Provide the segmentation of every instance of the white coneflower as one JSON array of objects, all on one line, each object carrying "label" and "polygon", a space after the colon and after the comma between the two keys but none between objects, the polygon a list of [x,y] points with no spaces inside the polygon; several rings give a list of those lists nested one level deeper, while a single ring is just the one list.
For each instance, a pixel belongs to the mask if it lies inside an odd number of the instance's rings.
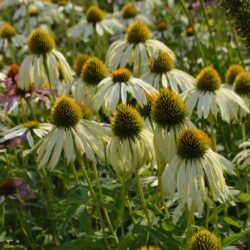
[{"label": "white coneflower", "polygon": [[39,147],[37,151],[38,156],[37,160],[40,167],[46,166],[53,170],[60,158],[63,149],[67,164],[76,159],[76,150],[82,154],[86,154],[86,156],[89,160],[96,161],[96,156],[97,156],[104,160],[104,148],[100,137],[106,137],[106,130],[100,125],[94,121],[88,120],[90,117],[89,109],[85,106],[76,102],[74,99],[66,96],[61,96],[56,101],[51,111],[51,121],[53,126],[50,132],[46,137],[42,139]]},{"label": "white coneflower", "polygon": [[182,132],[177,141],[176,154],[173,159],[163,172],[162,179],[163,186],[166,196],[171,199],[179,199],[179,204],[175,211],[184,210],[186,207],[190,214],[191,213],[197,212],[198,216],[202,215],[204,205],[206,202],[210,208],[216,201],[223,202],[230,200],[230,192],[229,188],[226,184],[223,174],[224,170],[232,174],[233,172],[233,167],[232,163],[220,155],[211,150],[211,140],[203,131],[193,128],[188,128]]},{"label": "white coneflower", "polygon": [[156,159],[160,168],[162,168],[171,161],[175,153],[175,148],[176,140],[179,135],[185,128],[194,126],[191,122],[188,117],[188,111],[184,101],[183,102],[182,98],[172,91],[164,88],[160,90],[159,94],[155,96],[152,106],[152,118],[155,123],[154,138],[154,144]]},{"label": "white coneflower", "polygon": [[24,136],[26,137],[30,147],[33,147],[34,146],[34,142],[33,135],[35,134],[38,138],[42,138],[43,137],[52,129],[52,125],[47,123],[40,123],[36,121],[27,121],[20,125],[8,130],[1,133],[0,134],[0,143],[2,143],[15,138],[17,137]]},{"label": "white coneflower", "polygon": [[248,72],[245,72],[241,73],[236,77],[233,88],[234,88],[234,91],[244,100],[248,107],[249,109],[250,107],[250,73]]},{"label": "white coneflower", "polygon": [[220,250],[222,249],[222,245],[220,240],[215,234],[210,232],[206,229],[201,229],[195,233],[191,238],[188,243],[188,245],[187,250]]},{"label": "white coneflower", "polygon": [[128,27],[126,40],[119,40],[113,43],[110,47],[107,53],[107,64],[110,69],[113,70],[126,67],[128,65],[132,65],[134,70],[139,76],[143,73],[148,69],[148,59],[153,57],[157,57],[159,50],[165,51],[174,60],[175,56],[173,52],[166,45],[159,41],[151,39],[151,33],[147,25],[140,21],[136,21]]},{"label": "white coneflower", "polygon": [[109,76],[103,79],[99,84],[97,88],[97,93],[94,97],[94,100],[96,100],[95,106],[98,111],[102,105],[105,111],[109,114],[115,111],[116,108],[119,103],[128,103],[131,98],[135,99],[139,105],[143,105],[147,102],[145,92],[148,93],[157,92],[154,88],[147,83],[140,79],[132,77],[131,73],[128,69],[124,68],[125,69],[119,69],[112,72],[112,76]]},{"label": "white coneflower", "polygon": [[23,35],[17,34],[15,27],[8,23],[5,23],[0,29],[0,48],[4,48],[6,44],[12,44],[16,47],[21,47],[23,46],[25,42],[25,38]]},{"label": "white coneflower", "polygon": [[122,18],[122,23],[125,23],[126,26],[130,25],[133,21],[138,20],[139,20],[150,26],[151,24],[152,26],[152,16],[149,15],[149,13],[141,12],[141,9],[136,7],[136,5],[132,3],[126,3],[118,13],[114,13],[115,16],[117,16],[117,18]]},{"label": "white coneflower", "polygon": [[72,75],[70,67],[64,57],[60,52],[55,49],[55,44],[54,40],[50,35],[50,34],[39,28],[33,31],[30,36],[28,40],[28,45],[31,55],[27,55],[24,59],[22,63],[20,68],[19,81],[19,88],[22,89],[28,90],[33,83],[36,89],[40,89],[43,83],[49,83],[53,89],[57,89],[57,85],[59,81],[60,72],[57,66],[60,65],[60,68],[64,75],[67,82],[70,82],[72,79]]},{"label": "white coneflower", "polygon": [[142,79],[146,81],[151,84],[151,85],[157,89],[159,89],[162,87],[169,88],[177,93],[186,91],[194,87],[195,81],[195,79],[190,75],[183,71],[176,69],[174,69],[174,62],[173,60],[168,53],[161,51],[160,50],[158,57],[158,58],[152,60],[151,64],[150,71],[146,72],[142,77]]},{"label": "white coneflower", "polygon": [[120,104],[117,108],[114,114],[112,119],[111,124],[113,135],[108,143],[106,150],[107,161],[113,168],[118,175],[125,179],[130,177],[137,170],[144,165],[150,163],[154,158],[152,138],[153,140],[153,134],[147,130],[143,128],[143,120],[139,113],[133,107],[126,104]]},{"label": "white coneflower", "polygon": [[241,144],[240,144],[239,148],[243,150],[237,154],[233,160],[233,162],[236,162],[242,169],[247,167],[250,166],[250,141],[246,142],[245,142]]},{"label": "white coneflower", "polygon": [[194,88],[183,93],[183,97],[186,102],[191,114],[196,107],[197,113],[199,118],[203,118],[207,119],[210,113],[214,119],[217,119],[219,113],[222,119],[223,120],[229,123],[243,117],[239,117],[242,112],[238,112],[242,110],[246,113],[250,112],[248,108],[244,101],[236,94],[232,91],[226,88],[221,88],[221,79],[218,73],[214,68],[210,67],[206,67],[200,72],[196,78],[196,85]]},{"label": "white coneflower", "polygon": [[82,62],[83,64],[81,71],[79,69],[80,76],[77,80],[72,89],[73,96],[77,101],[82,102],[83,102],[92,108],[93,108],[93,106],[95,101],[94,96],[96,93],[98,84],[106,77],[108,73],[105,65],[99,58],[92,56],[94,57],[90,57],[84,62]]},{"label": "white coneflower", "polygon": [[118,31],[122,29],[122,26],[117,19],[113,18],[105,13],[103,10],[96,6],[92,5],[87,9],[86,13],[86,17],[83,18],[79,23],[72,27],[68,30],[68,36],[73,37],[79,37],[83,36],[84,38],[88,38],[96,34],[96,33],[100,36],[101,36],[106,32],[110,34],[114,34],[115,31]]},{"label": "white coneflower", "polygon": [[226,73],[226,79],[225,79],[226,81],[224,85],[222,86],[228,88],[232,90],[233,88],[234,83],[238,75],[244,72],[245,72],[245,70],[241,65],[237,64],[232,64],[229,68]]}]

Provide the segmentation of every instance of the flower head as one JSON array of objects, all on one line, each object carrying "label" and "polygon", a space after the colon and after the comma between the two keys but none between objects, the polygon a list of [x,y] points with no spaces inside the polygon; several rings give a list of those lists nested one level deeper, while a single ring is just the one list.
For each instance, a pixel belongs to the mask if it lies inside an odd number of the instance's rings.
[{"label": "flower head", "polygon": [[198,74],[196,78],[197,80],[197,89],[203,91],[208,91],[213,92],[219,89],[222,81],[218,73],[214,68],[210,67],[206,67]]},{"label": "flower head", "polygon": [[237,76],[241,73],[245,72],[245,70],[241,65],[237,64],[232,64],[229,68],[226,73],[226,82],[231,85],[233,84]]},{"label": "flower head", "polygon": [[194,36],[194,31],[192,27],[193,26],[187,26],[185,32],[187,37],[188,36],[189,37]]},{"label": "flower head", "polygon": [[83,66],[89,58],[89,56],[85,54],[81,54],[77,56],[74,63],[74,69],[76,73],[76,74],[79,78],[81,75],[82,70]]},{"label": "flower head", "polygon": [[136,109],[129,105],[125,104],[120,104],[117,108],[112,118],[111,123],[112,130],[115,136],[116,136],[122,139],[129,138],[137,137],[140,133],[143,128],[143,120],[142,118]]},{"label": "flower head", "polygon": [[39,9],[34,6],[30,6],[28,9],[28,12],[29,16],[34,17],[38,16],[39,14]]},{"label": "flower head", "polygon": [[246,96],[250,97],[250,73],[248,72],[244,72],[240,74],[236,77],[235,83],[234,90],[238,95],[242,96]]},{"label": "flower head", "polygon": [[60,96],[56,101],[53,106],[51,110],[51,118],[52,124],[56,125],[57,127],[68,128],[74,127],[81,119],[82,117],[82,112],[81,108],[77,102],[73,99],[69,97],[65,96]]},{"label": "flower head", "polygon": [[127,4],[125,4],[122,9],[121,12],[123,18],[126,19],[135,17],[137,14],[138,13],[136,8],[133,4],[129,3]]},{"label": "flower head", "polygon": [[93,111],[86,105],[82,103],[78,103],[78,104],[80,107],[82,115],[82,119],[89,120],[91,120],[93,116]]},{"label": "flower head", "polygon": [[146,92],[145,94],[147,101],[146,103],[141,106],[137,104],[137,109],[143,118],[144,117],[150,117],[152,109],[153,102],[155,97],[155,94],[150,94]]},{"label": "flower head", "polygon": [[11,78],[14,79],[19,73],[20,69],[19,65],[15,64],[12,64],[9,68],[7,74],[7,78]]},{"label": "flower head", "polygon": [[112,78],[114,83],[119,82],[125,82],[126,84],[127,80],[128,82],[131,76],[131,72],[128,69],[124,68],[120,69],[118,69],[112,72]]},{"label": "flower head", "polygon": [[221,243],[218,237],[214,234],[205,229],[201,229],[201,230],[194,234],[188,244],[188,250],[221,250],[222,248]]},{"label": "flower head", "polygon": [[36,54],[40,55],[41,54],[45,54],[50,52],[55,48],[55,44],[54,40],[49,33],[39,28],[38,28],[31,32],[29,39],[28,40],[28,45],[29,49],[32,54]]},{"label": "flower head", "polygon": [[23,125],[25,128],[32,129],[39,128],[39,122],[34,120],[30,120],[32,121],[27,121],[23,123]]},{"label": "flower head", "polygon": [[156,25],[156,30],[162,32],[166,30],[167,30],[168,27],[166,23],[162,21],[160,23],[159,21]]},{"label": "flower head", "polygon": [[178,139],[177,142],[177,153],[181,158],[186,159],[190,159],[199,158],[203,157],[206,152],[211,146],[211,141],[207,134],[202,131],[198,129],[192,128],[187,128],[181,135]]},{"label": "flower head", "polygon": [[160,250],[162,249],[156,246],[144,246],[139,249],[140,250]]},{"label": "flower head", "polygon": [[3,179],[1,180],[0,181],[0,200],[1,202],[4,198],[13,199],[17,199],[21,201],[21,202],[23,201],[19,198],[23,198],[21,197],[33,199],[35,198],[35,196],[31,191],[30,186],[24,183],[22,179]]},{"label": "flower head", "polygon": [[81,74],[83,81],[90,85],[97,85],[101,80],[105,78],[107,74],[107,70],[106,67],[102,61],[96,57],[90,57],[83,66]]},{"label": "flower head", "polygon": [[176,94],[172,91],[170,89],[164,88],[165,89],[161,89],[159,93],[156,97],[153,103],[152,108],[152,117],[154,121],[158,124],[163,127],[170,126],[178,125],[178,124],[182,123],[187,115],[187,109],[185,104],[181,97]]},{"label": "flower head", "polygon": [[151,67],[151,71],[154,73],[158,73],[159,74],[167,72],[173,69],[174,68],[174,64],[173,59],[168,53],[161,51],[160,51],[157,59],[154,60]]},{"label": "flower head", "polygon": [[15,27],[14,28],[11,24],[7,23],[8,24],[4,24],[1,28],[0,31],[0,35],[2,38],[11,39],[9,38],[14,37],[17,33]]},{"label": "flower head", "polygon": [[93,5],[94,6],[90,6],[87,10],[86,13],[87,21],[90,23],[97,23],[103,20],[104,16],[105,16],[105,12],[98,7]]},{"label": "flower head", "polygon": [[127,39],[128,43],[135,43],[133,44],[143,43],[149,39],[150,39],[151,35],[150,29],[149,29],[147,25],[140,21],[136,21],[130,25],[127,30]]}]

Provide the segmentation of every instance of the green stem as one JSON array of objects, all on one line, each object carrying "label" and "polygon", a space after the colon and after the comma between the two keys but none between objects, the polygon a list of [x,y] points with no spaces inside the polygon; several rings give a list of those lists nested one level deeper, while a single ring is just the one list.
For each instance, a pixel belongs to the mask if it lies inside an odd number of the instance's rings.
[{"label": "green stem", "polygon": [[142,206],[148,223],[148,226],[152,226],[149,213],[147,207],[143,191],[139,174],[139,170],[137,169],[135,172],[136,181],[137,185],[138,192],[141,203]]},{"label": "green stem", "polygon": [[60,241],[59,239],[59,235],[57,231],[56,223],[54,219],[55,216],[53,204],[53,190],[50,183],[47,173],[44,167],[42,168],[41,169],[41,174],[45,188],[45,192],[47,197],[47,209],[48,215],[51,225],[52,234],[56,245],[58,245]]},{"label": "green stem", "polygon": [[[250,204],[245,205],[247,206],[247,215],[246,228],[248,228],[249,230],[250,226]],[[250,230],[248,233],[248,249],[250,249]],[[248,183],[246,189],[246,191],[249,195],[250,191],[250,184]]]},{"label": "green stem", "polygon": [[210,126],[210,131],[211,135],[212,145],[215,152],[216,150],[216,139],[215,130],[214,123],[214,119],[211,113],[210,113],[208,118]]},{"label": "green stem", "polygon": [[80,185],[80,183],[77,173],[75,166],[73,162],[71,162],[70,165],[72,169],[76,182],[79,187]]},{"label": "green stem", "polygon": [[241,127],[242,138],[242,142],[246,142],[246,135],[245,124],[246,123],[242,122]]},{"label": "green stem", "polygon": [[84,163],[82,157],[78,151],[76,147],[75,146],[75,150],[79,164],[82,169],[83,176],[85,180],[86,181],[94,203],[96,206],[97,213],[99,217],[100,221],[100,223],[102,231],[104,242],[107,249],[110,249],[108,242],[107,237],[105,230],[105,225],[102,216],[99,203],[96,196],[95,192],[93,188],[87,172],[85,168],[84,167]]},{"label": "green stem", "polygon": [[206,60],[205,54],[202,48],[202,46],[197,34],[194,24],[192,15],[191,17],[189,13],[189,12],[186,6],[184,1],[182,0],[180,0],[180,2],[184,12],[188,19],[191,27],[192,27],[194,34],[196,42],[200,51],[200,53],[203,59],[204,59],[204,63],[206,64],[205,60]]},{"label": "green stem", "polygon": [[8,39],[8,44],[10,48],[11,54],[12,63],[14,64],[17,63],[16,51],[14,46],[12,46],[12,43],[10,39]]},{"label": "green stem", "polygon": [[193,230],[192,231],[192,227],[195,223],[194,216],[194,212],[193,205],[190,210],[190,211],[187,209],[186,208],[187,214],[187,222],[186,237],[186,248],[184,249],[187,249],[188,243],[190,240],[192,236]]},{"label": "green stem", "polygon": [[56,98],[55,94],[50,77],[48,65],[47,60],[47,56],[45,55],[47,54],[43,55],[43,59],[45,72],[47,76],[49,82],[50,90],[51,88],[52,97],[55,102]]},{"label": "green stem", "polygon": [[15,205],[14,203],[13,205],[13,201],[11,201],[11,205],[12,205],[14,209],[18,219],[20,223],[21,228],[25,237],[27,243],[30,249],[35,250],[35,246],[34,248],[33,243],[32,235],[29,228],[26,223],[24,210],[21,203],[20,204],[20,209],[17,209]]},{"label": "green stem", "polygon": [[159,192],[161,199],[161,201],[163,205],[166,218],[169,219],[170,217],[167,206],[166,207],[166,203],[165,201],[163,188],[162,183],[161,177],[162,173],[162,170],[161,172],[158,166],[158,184]]},{"label": "green stem", "polygon": [[205,0],[199,0],[200,2],[201,7],[206,23],[209,33],[210,38],[212,45],[212,46],[214,53],[215,59],[218,66],[218,60],[217,55],[215,42],[213,36],[211,27],[209,23],[208,17],[205,6],[204,1]]},{"label": "green stem", "polygon": [[135,218],[132,213],[132,207],[130,203],[130,201],[128,195],[126,195],[126,206],[127,206],[130,217],[133,224],[136,225],[136,221]]},{"label": "green stem", "polygon": [[[110,219],[108,213],[107,209],[105,208],[103,208],[103,211],[107,222],[111,232],[115,240],[117,248],[117,249],[121,248],[119,246],[119,241],[117,237],[116,232],[115,232]],[[102,197],[103,197],[101,188],[100,181],[97,168],[95,162],[92,162],[92,167],[93,167],[96,180],[97,190],[98,188],[99,196],[99,197],[102,202]]]}]

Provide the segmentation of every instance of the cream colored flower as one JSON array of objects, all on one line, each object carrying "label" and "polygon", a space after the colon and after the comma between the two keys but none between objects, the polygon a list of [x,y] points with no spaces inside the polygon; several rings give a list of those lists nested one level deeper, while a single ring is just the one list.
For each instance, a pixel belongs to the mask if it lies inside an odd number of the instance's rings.
[{"label": "cream colored flower", "polygon": [[170,90],[165,88],[160,90],[159,94],[154,98],[152,105],[152,110],[151,112],[152,118],[155,124],[154,135],[154,146],[156,157],[157,162],[159,167],[163,169],[167,163],[171,161],[175,154],[175,146],[177,138],[179,135],[185,128],[194,126],[187,116],[188,116],[188,111],[184,101],[174,92]]},{"label": "cream colored flower", "polygon": [[105,111],[109,114],[115,111],[116,108],[119,103],[128,103],[131,98],[135,99],[140,106],[141,106],[147,102],[146,98],[145,93],[153,93],[157,91],[147,83],[138,78],[133,77],[128,69],[124,68],[125,69],[119,69],[112,72],[112,76],[109,76],[103,79],[99,84],[97,88],[97,92],[95,96],[94,95],[94,100],[96,100],[95,105],[96,110],[99,110],[103,106]]},{"label": "cream colored flower", "polygon": [[221,79],[217,71],[211,67],[205,67],[198,75],[196,81],[196,86],[192,89],[185,92],[182,96],[186,102],[191,114],[196,107],[197,113],[199,118],[203,118],[207,119],[210,113],[216,120],[220,113],[222,120],[223,120],[229,123],[245,116],[249,111],[248,107],[241,97],[236,94],[232,91],[228,89],[221,87]]},{"label": "cream colored flower", "polygon": [[[208,136],[203,131],[193,128],[188,128],[182,132],[178,139],[177,143],[176,154],[173,159],[163,172],[162,181],[165,194],[169,199],[178,199],[179,204],[174,213],[184,210],[186,206],[189,212],[197,212],[198,216],[201,216],[204,208],[205,202],[210,207],[212,207],[216,201],[223,203],[230,200],[230,192],[229,188],[226,184],[223,172],[226,171],[231,174],[233,174],[233,167],[232,163],[220,155],[214,152],[211,148],[211,142]],[[177,216],[175,213],[173,217]]]},{"label": "cream colored flower", "polygon": [[[60,74],[64,74],[64,78],[67,83],[71,82],[72,78],[72,73],[69,65],[64,57],[60,52],[55,49],[55,44],[53,39],[48,33],[43,30],[38,28],[33,31],[30,36],[28,42],[28,46],[31,54],[26,56],[23,61],[20,67],[19,80],[19,88],[22,89],[28,90],[33,83],[36,89],[40,89],[44,83],[50,83],[53,89],[57,89],[59,81]],[[60,73],[59,70],[59,64],[60,66]]]},{"label": "cream colored flower", "polygon": [[250,166],[250,141],[246,142],[245,142],[241,144],[240,145],[241,152],[238,153],[233,160],[233,162],[237,163],[240,167],[242,169],[243,169]]},{"label": "cream colored flower", "polygon": [[144,165],[150,163],[154,159],[153,146],[153,134],[147,130],[143,128],[143,121],[139,113],[132,107],[126,104],[120,104],[117,108],[113,116],[111,124],[113,135],[109,141],[106,150],[107,162],[112,166],[118,176],[127,179],[137,170]]},{"label": "cream colored flower", "polygon": [[121,30],[122,26],[117,19],[113,18],[105,13],[105,12],[98,7],[93,5],[87,9],[86,13],[86,17],[85,17],[79,22],[74,26],[69,29],[67,33],[69,37],[80,37],[87,38],[95,36],[95,34],[102,36],[106,33],[113,34],[117,31]]},{"label": "cream colored flower", "polygon": [[73,99],[66,96],[62,96],[57,99],[51,111],[51,121],[53,126],[50,132],[41,140],[40,145],[37,151],[38,156],[37,160],[39,164],[39,168],[45,166],[52,170],[53,170],[60,158],[63,150],[68,164],[76,159],[76,150],[81,154],[85,154],[89,160],[96,162],[98,157],[104,161],[104,147],[102,139],[104,139],[107,135],[107,131],[99,124],[94,121],[88,120],[90,118],[88,109],[78,103]]},{"label": "cream colored flower", "polygon": [[159,90],[159,89],[163,87],[168,88],[172,90],[177,93],[186,91],[194,87],[195,81],[195,79],[190,75],[183,71],[174,68],[174,62],[172,58],[170,57],[168,53],[161,51],[160,50],[158,57],[158,58],[152,60],[150,64],[150,70],[141,76],[143,80],[148,82],[149,83],[155,88]]},{"label": "cream colored flower", "polygon": [[30,147],[33,147],[34,145],[34,140],[33,136],[35,135],[39,138],[41,138],[45,136],[52,128],[52,125],[47,123],[40,123],[36,121],[27,121],[20,125],[0,133],[0,143],[2,143],[15,138],[17,137],[24,136],[26,137]]},{"label": "cream colored flower", "polygon": [[147,25],[140,21],[136,21],[128,27],[127,32],[126,40],[119,40],[113,43],[110,47],[107,53],[106,60],[107,65],[111,70],[115,70],[119,68],[124,68],[129,65],[133,66],[134,74],[140,75],[148,70],[148,60],[151,58],[156,58],[158,55],[158,51],[161,50],[169,54],[173,61],[175,56],[172,50],[160,41],[151,39],[151,33]]}]

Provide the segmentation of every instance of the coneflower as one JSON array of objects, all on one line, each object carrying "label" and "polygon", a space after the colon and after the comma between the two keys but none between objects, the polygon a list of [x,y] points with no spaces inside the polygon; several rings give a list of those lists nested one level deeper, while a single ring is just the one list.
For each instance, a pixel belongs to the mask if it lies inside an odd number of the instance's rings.
[{"label": "coneflower", "polygon": [[157,57],[159,49],[169,54],[169,55],[173,60],[175,57],[174,53],[165,45],[159,41],[151,38],[151,32],[148,26],[144,23],[140,21],[136,21],[128,27],[125,40],[119,40],[113,43],[110,47],[107,53],[107,64],[110,69],[115,70],[119,68],[123,68],[129,65],[133,66],[135,73],[139,76],[143,73],[145,73],[148,68],[148,59],[153,57]]},{"label": "coneflower", "polygon": [[104,160],[104,148],[101,139],[107,136],[105,129],[100,125],[94,121],[89,120],[91,117],[89,109],[85,106],[66,96],[61,96],[55,102],[51,110],[51,122],[53,125],[51,130],[47,135],[47,136],[40,141],[40,145],[37,151],[38,155],[37,161],[38,161],[40,167],[46,166],[51,169],[55,167],[60,158],[63,149],[67,163],[69,163],[76,159],[76,154],[85,154],[88,159],[97,162],[97,156]]},{"label": "coneflower", "polygon": [[154,93],[157,91],[146,82],[138,78],[133,77],[131,73],[128,69],[124,68],[122,69],[118,69],[112,72],[112,75],[105,78],[100,82],[97,88],[97,93],[94,98],[95,102],[95,106],[98,111],[102,105],[109,116],[116,108],[119,103],[128,103],[134,99],[135,99],[140,106],[146,103],[146,98],[145,93]]},{"label": "coneflower", "polygon": [[22,89],[28,90],[33,83],[36,89],[40,89],[44,83],[49,83],[52,90],[57,89],[57,85],[59,80],[60,75],[59,68],[56,66],[60,64],[60,68],[63,73],[65,77],[65,81],[69,83],[72,79],[72,75],[70,67],[64,57],[60,52],[55,49],[55,44],[54,40],[50,34],[43,30],[37,27],[30,35],[28,41],[28,45],[30,54],[25,57],[22,63],[20,68],[19,81],[19,88]]},{"label": "coneflower", "polygon": [[149,83],[158,90],[163,87],[168,88],[176,92],[176,93],[183,92],[189,89],[193,88],[193,87],[195,83],[195,79],[190,75],[183,71],[174,68],[174,61],[168,53],[161,51],[160,50],[158,57],[159,58],[153,59],[151,60],[150,65],[150,70],[143,75],[142,76],[143,80],[148,82]]},{"label": "coneflower", "polygon": [[229,188],[226,184],[223,174],[224,171],[233,174],[233,164],[222,156],[214,152],[211,148],[212,144],[210,138],[201,130],[194,128],[187,128],[178,137],[176,145],[176,153],[173,159],[165,169],[162,176],[162,182],[165,193],[166,196],[171,199],[179,199],[179,204],[175,211],[178,213],[187,209],[189,215],[193,216],[193,212],[197,212],[198,216],[201,216],[203,211],[204,205],[206,203],[211,207],[216,202],[226,202],[230,200],[230,192]]}]

